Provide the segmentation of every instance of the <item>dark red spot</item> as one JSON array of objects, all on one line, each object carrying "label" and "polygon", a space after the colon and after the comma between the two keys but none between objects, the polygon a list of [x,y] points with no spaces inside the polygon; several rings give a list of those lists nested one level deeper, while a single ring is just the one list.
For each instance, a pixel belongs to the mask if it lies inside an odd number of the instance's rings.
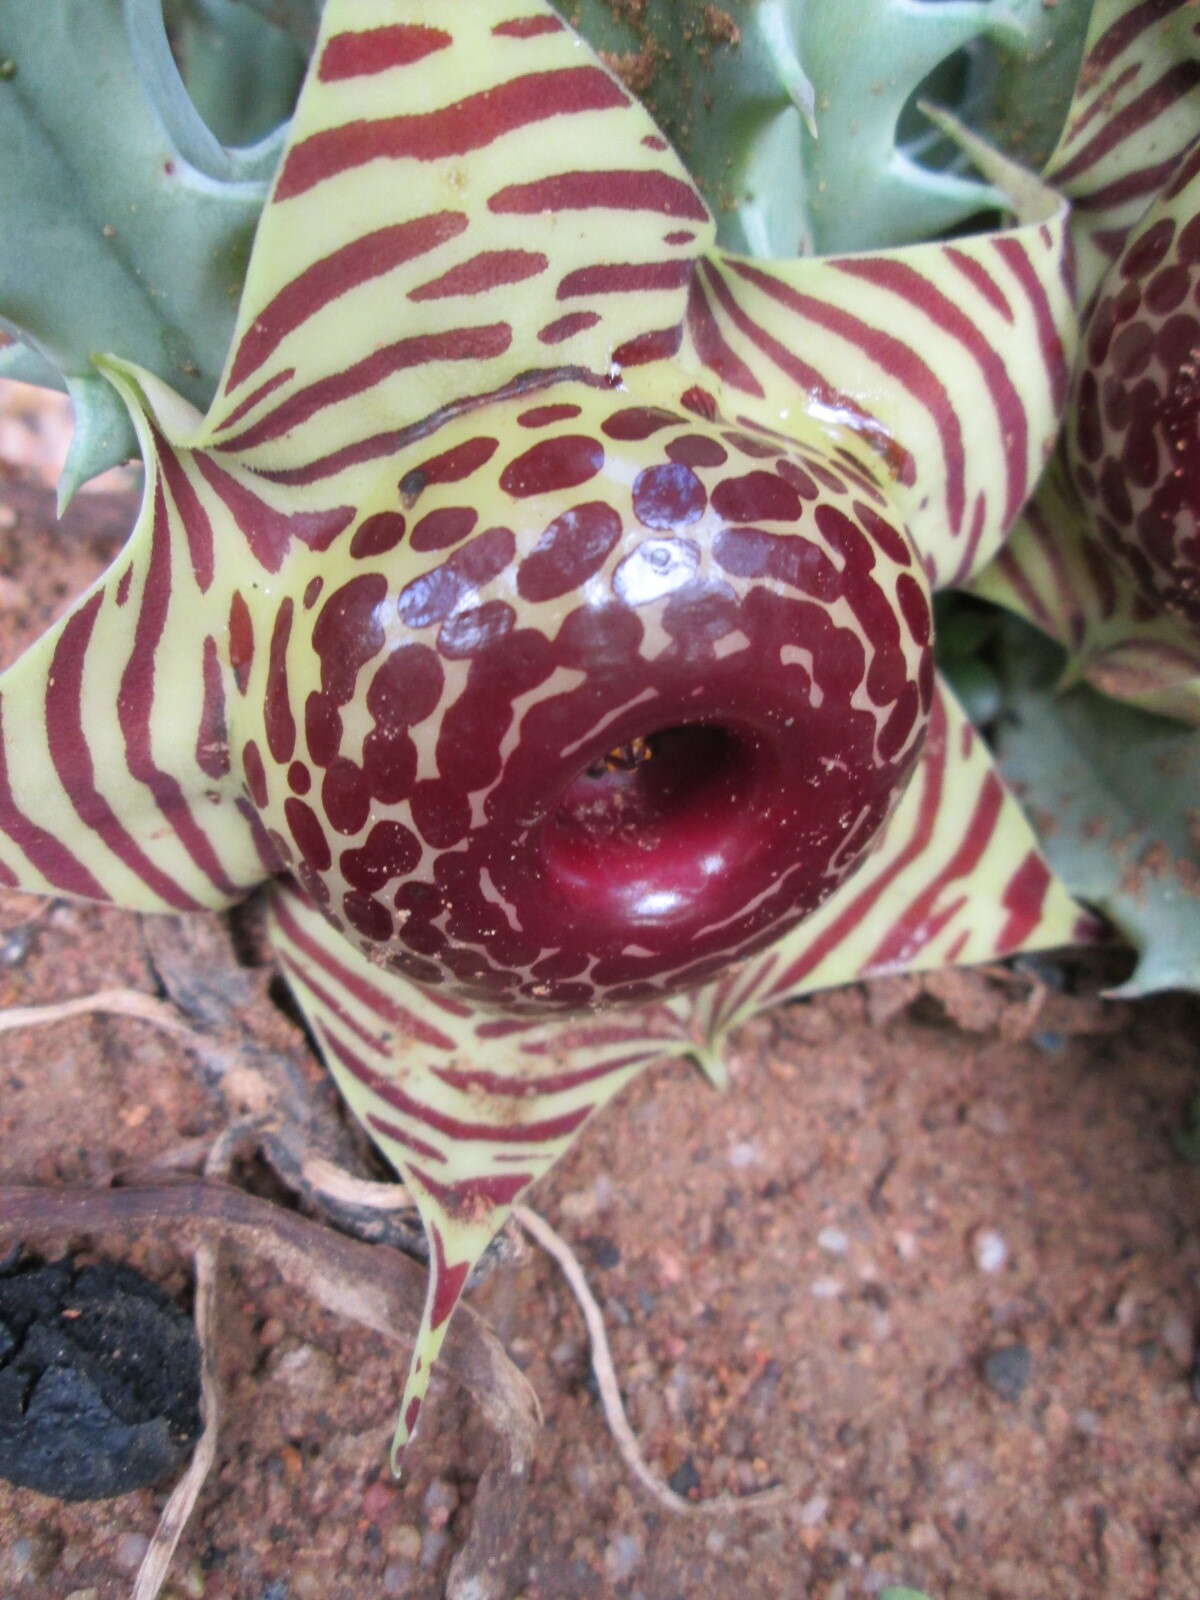
[{"label": "dark red spot", "polygon": [[713,467],[721,465],[727,460],[727,450],[715,439],[695,434],[690,434],[672,440],[667,443],[665,452],[670,460],[692,467]]},{"label": "dark red spot", "polygon": [[286,597],[277,613],[271,640],[264,711],[264,721],[268,747],[274,760],[281,764],[290,760],[295,746],[296,728],[290,702],[286,658],[294,609],[291,597]]},{"label": "dark red spot", "polygon": [[600,472],[604,461],[604,450],[600,441],[587,435],[569,434],[542,440],[507,464],[500,476],[500,486],[515,499],[574,488],[586,482]]},{"label": "dark red spot", "polygon": [[597,325],[601,319],[598,313],[581,311],[569,313],[544,326],[538,333],[539,342],[552,345],[564,342],[576,334]]},{"label": "dark red spot", "polygon": [[753,458],[764,459],[777,455],[778,445],[767,440],[736,432],[728,432],[722,436],[740,452]]},{"label": "dark red spot", "polygon": [[1200,320],[1189,313],[1175,314],[1160,326],[1156,338],[1156,351],[1159,359],[1169,372],[1175,372],[1184,362],[1195,364],[1200,358]]},{"label": "dark red spot", "polygon": [[1200,262],[1200,213],[1189,220],[1180,233],[1177,246],[1177,253],[1183,261],[1193,264]]},{"label": "dark red spot", "polygon": [[1148,309],[1161,317],[1176,309],[1186,297],[1191,281],[1191,273],[1185,265],[1177,263],[1161,269],[1147,284],[1145,292],[1145,302]]},{"label": "dark red spot", "polygon": [[388,908],[368,894],[351,891],[343,894],[342,907],[347,920],[361,937],[373,943],[385,943],[390,939],[394,930],[393,916]]},{"label": "dark red spot", "polygon": [[447,548],[460,542],[470,534],[478,519],[478,512],[472,507],[444,507],[430,512],[415,525],[410,543],[414,550],[425,552]]},{"label": "dark red spot", "polygon": [[384,647],[385,635],[379,613],[387,598],[388,584],[383,574],[371,573],[355,577],[335,591],[325,602],[314,625],[312,639],[313,647],[321,661],[322,691],[340,704],[351,700],[359,670]]},{"label": "dark red spot", "polygon": [[422,851],[419,841],[409,828],[394,819],[376,822],[362,847],[342,851],[339,864],[343,877],[356,888],[373,893],[386,886],[393,879],[410,873],[421,859]]},{"label": "dark red spot", "polygon": [[[680,323],[669,327],[644,333],[621,344],[613,351],[612,360],[616,367],[629,367],[648,364],[674,356],[681,346],[683,329]],[[678,266],[690,269],[688,263],[670,263],[670,267]]]},{"label": "dark red spot", "polygon": [[305,706],[305,737],[310,757],[317,766],[326,767],[334,758],[340,745],[342,731],[340,713],[337,703],[328,695],[314,692],[308,696]]},{"label": "dark red spot", "polygon": [[717,414],[717,403],[715,397],[708,391],[699,386],[691,386],[681,396],[681,404],[692,413],[708,420],[714,420]]},{"label": "dark red spot", "polygon": [[820,489],[810,474],[792,461],[780,458],[776,463],[776,472],[792,486],[803,499],[817,500],[820,496]]},{"label": "dark red spot", "polygon": [[310,610],[314,606],[324,587],[324,578],[318,575],[309,580],[303,595],[303,605],[306,610]]},{"label": "dark red spot", "polygon": [[517,420],[521,426],[529,429],[542,427],[557,421],[566,420],[581,414],[581,407],[575,404],[565,403],[539,405],[520,413]]},{"label": "dark red spot", "polygon": [[127,602],[131,584],[133,570],[131,566],[126,568],[119,579],[115,595],[115,602],[118,607],[123,607]]},{"label": "dark red spot", "polygon": [[707,497],[703,483],[689,467],[680,462],[643,469],[634,482],[632,495],[635,514],[644,526],[656,529],[669,529],[694,522],[703,515],[707,505]]},{"label": "dark red spot", "polygon": [[694,233],[688,230],[676,230],[664,235],[664,243],[671,246],[678,246],[692,241],[695,237]]},{"label": "dark red spot", "polygon": [[406,473],[399,483],[400,494],[411,504],[429,484],[457,482],[465,480],[487,463],[498,448],[498,440],[480,435],[426,460]]},{"label": "dark red spot", "polygon": [[645,406],[635,406],[621,409],[601,423],[601,431],[612,439],[629,441],[645,439],[666,426],[679,423],[682,419],[676,414],[662,408]]},{"label": "dark red spot", "polygon": [[494,25],[491,31],[495,35],[524,39],[561,31],[563,25],[557,18],[547,15],[536,15],[522,18],[516,18]]},{"label": "dark red spot", "polygon": [[228,774],[230,765],[223,676],[216,641],[212,636],[206,636],[203,647],[202,677],[203,681],[203,701],[195,752],[197,764],[207,776],[218,780]]},{"label": "dark red spot", "polygon": [[350,548],[351,557],[357,559],[382,555],[396,547],[403,539],[406,529],[406,520],[399,512],[380,512],[366,519],[355,531]]},{"label": "dark red spot", "polygon": [[1175,233],[1175,223],[1170,217],[1162,217],[1148,229],[1126,252],[1119,269],[1122,276],[1128,279],[1143,278],[1161,264],[1169,249]]},{"label": "dark red spot", "polygon": [[410,643],[395,649],[378,668],[367,691],[367,708],[380,729],[399,729],[417,724],[430,715],[436,707],[441,695],[444,679],[443,669],[435,652],[424,644]]},{"label": "dark red spot", "polygon": [[398,804],[407,798],[415,780],[417,760],[416,747],[406,731],[393,726],[373,729],[364,741],[363,762],[366,781],[374,798],[385,805]]},{"label": "dark red spot", "polygon": [[338,832],[348,836],[358,833],[366,823],[370,810],[371,794],[364,770],[346,757],[338,756],[328,767],[322,785],[321,796],[322,806],[330,824]]},{"label": "dark red spot", "polygon": [[242,752],[242,765],[251,797],[260,810],[268,804],[268,789],[265,771],[261,755],[255,742],[251,740],[246,743]]},{"label": "dark red spot", "polygon": [[308,793],[311,787],[311,775],[308,767],[300,761],[293,761],[288,768],[287,777],[288,784],[294,793],[302,796]]},{"label": "dark red spot", "polygon": [[254,640],[253,627],[248,607],[240,591],[235,591],[231,603],[228,629],[230,660],[236,685],[240,692],[245,693],[251,670],[254,652]]},{"label": "dark red spot", "polygon": [[593,501],[571,509],[550,523],[532,552],[519,565],[516,588],[523,599],[537,603],[554,599],[575,589],[599,570],[621,535],[622,525],[619,514],[605,501]]},{"label": "dark red spot", "polygon": [[819,484],[823,486],[831,492],[838,495],[846,493],[846,484],[842,478],[828,469],[823,463],[807,455],[805,459],[808,469]]},{"label": "dark red spot", "polygon": [[1122,432],[1128,426],[1130,411],[1130,391],[1119,377],[1107,377],[1102,388],[1102,409],[1104,418],[1109,427],[1118,432]]},{"label": "dark red spot", "polygon": [[1144,489],[1153,489],[1159,478],[1159,444],[1154,417],[1137,416],[1125,440],[1121,455],[1121,460],[1125,473],[1133,484]]},{"label": "dark red spot", "polygon": [[1154,344],[1154,336],[1148,324],[1139,320],[1128,325],[1116,336],[1111,349],[1111,364],[1116,373],[1127,379],[1136,377],[1144,370],[1152,355]]},{"label": "dark red spot", "polygon": [[438,636],[438,650],[444,656],[454,659],[469,657],[484,649],[511,630],[516,615],[513,607],[500,600],[492,600],[480,606],[462,612],[450,618],[443,624]]},{"label": "dark red spot", "polygon": [[327,871],[332,863],[332,857],[327,839],[318,817],[306,802],[294,797],[287,797],[284,806],[286,820],[293,838],[305,862],[317,873]]},{"label": "dark red spot", "polygon": [[910,567],[912,563],[912,550],[903,533],[871,507],[857,500],[851,507],[869,537],[894,562],[903,567]]},{"label": "dark red spot", "polygon": [[470,829],[470,808],[467,796],[439,780],[427,779],[417,784],[412,795],[411,804],[413,821],[427,843],[436,849],[448,849],[459,842]]},{"label": "dark red spot", "polygon": [[795,488],[774,473],[761,470],[722,480],[713,491],[712,504],[715,512],[729,522],[748,522],[760,520],[794,521],[802,515],[803,504]]},{"label": "dark red spot", "polygon": [[843,592],[844,576],[821,547],[797,535],[777,535],[750,526],[720,529],[713,543],[714,558],[723,570],[732,576],[754,579],[769,579],[789,586],[827,603]]},{"label": "dark red spot", "polygon": [[923,647],[929,643],[931,631],[931,617],[929,603],[921,586],[908,572],[900,574],[897,584],[897,598],[913,641]]}]

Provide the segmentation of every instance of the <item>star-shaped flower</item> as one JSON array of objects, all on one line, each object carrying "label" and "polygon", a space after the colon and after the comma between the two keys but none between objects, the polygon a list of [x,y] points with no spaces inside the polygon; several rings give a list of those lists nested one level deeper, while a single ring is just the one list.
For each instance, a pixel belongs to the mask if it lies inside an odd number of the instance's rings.
[{"label": "star-shaped flower", "polygon": [[932,671],[930,590],[968,582],[995,554],[1046,463],[1067,391],[1075,320],[1065,208],[1052,192],[960,133],[1019,219],[996,233],[859,255],[766,262],[717,253],[709,209],[646,113],[543,0],[421,7],[404,0],[331,0],[256,245],[222,382],[206,417],[150,373],[111,357],[100,364],[134,418],[148,472],[142,515],[113,568],[0,681],[0,881],[155,911],[228,906],[266,880],[279,959],[350,1105],[413,1191],[432,1243],[429,1297],[397,1440],[410,1436],[440,1343],[471,1266],[526,1187],[548,1169],[594,1109],[654,1059],[691,1054],[719,1081],[722,1038],[752,1012],[835,981],[1072,942],[1084,916],[1047,867],[983,745]]}]

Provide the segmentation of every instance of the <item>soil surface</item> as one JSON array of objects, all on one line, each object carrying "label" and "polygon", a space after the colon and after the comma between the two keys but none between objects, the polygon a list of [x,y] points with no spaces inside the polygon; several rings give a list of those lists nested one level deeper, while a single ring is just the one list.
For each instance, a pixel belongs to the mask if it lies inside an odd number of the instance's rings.
[{"label": "soil surface", "polygon": [[[510,1600],[852,1600],[904,1583],[940,1600],[1187,1600],[1200,1593],[1200,1429],[1195,1338],[1200,1319],[1200,1173],[1176,1149],[1197,1085],[1200,1003],[1173,995],[1131,1006],[1101,998],[1106,972],[1071,959],[844,989],[753,1022],[732,1041],[732,1089],[719,1095],[682,1064],[650,1070],[592,1123],[532,1201],[577,1251],[603,1312],[631,1425],[652,1468],[689,1499],[783,1484],[782,1503],[733,1515],[672,1515],[650,1500],[626,1469],[599,1406],[581,1314],[555,1263],[520,1235],[470,1297],[539,1394],[546,1414],[511,1583]],[[438,1379],[401,1486],[390,1482],[385,1459],[403,1374],[396,1348],[306,1299],[254,1258],[227,1250],[218,1296],[218,1359],[223,1411],[216,1461],[163,1590],[173,1600],[330,1600],[441,1596],[496,1440],[465,1393]],[[94,1014],[0,1035],[0,1183],[101,1184],[181,1147],[201,1149],[229,1122],[230,1104],[177,1038],[140,1020]],[[0,1483],[0,1600],[125,1600],[170,1486],[72,1506]],[[12,472],[0,485],[0,664],[4,664],[106,564],[130,521],[127,496],[90,495],[57,527],[44,489]],[[0,899],[0,1008],[44,1004],[117,986],[159,992],[137,917],[9,894]],[[165,1230],[137,1241],[74,1240],[140,1269],[186,1307],[191,1295],[191,1254]],[[254,1026],[294,1051],[307,1049],[295,1019],[273,1001],[263,971]],[[289,1196],[253,1163],[237,1179],[276,1200]],[[237,947],[248,964],[260,960],[251,915],[239,919]],[[13,1241],[0,1216],[0,1259]]]}]

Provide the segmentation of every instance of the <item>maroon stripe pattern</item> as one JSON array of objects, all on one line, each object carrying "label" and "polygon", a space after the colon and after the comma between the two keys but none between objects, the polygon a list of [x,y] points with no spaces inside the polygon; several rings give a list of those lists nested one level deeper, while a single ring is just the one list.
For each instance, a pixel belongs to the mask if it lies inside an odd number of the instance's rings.
[{"label": "maroon stripe pattern", "polygon": [[1122,246],[1127,232],[1170,176],[1182,152],[1194,137],[1200,103],[1200,42],[1191,0],[1098,0],[1094,6],[1077,89],[1063,137],[1046,170],[1046,179],[1070,198],[1075,209],[1082,298],[1086,303]]}]

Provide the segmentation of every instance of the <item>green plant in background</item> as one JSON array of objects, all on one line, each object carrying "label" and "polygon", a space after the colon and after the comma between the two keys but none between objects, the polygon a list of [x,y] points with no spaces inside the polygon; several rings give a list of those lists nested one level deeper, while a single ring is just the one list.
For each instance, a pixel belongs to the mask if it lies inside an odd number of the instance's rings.
[{"label": "green plant in background", "polygon": [[[285,973],[351,1106],[410,1186],[432,1239],[430,1292],[397,1440],[408,1436],[465,1276],[512,1206],[598,1106],[652,1059],[690,1054],[719,1082],[724,1037],[753,1012],[832,983],[1097,939],[1096,903],[1140,949],[1127,993],[1196,982],[1193,683],[1195,470],[1194,162],[1200,53],[1186,6],[879,3],[859,9],[852,49],[831,4],[563,8],[645,96],[686,160],[547,4],[414,7],[401,0],[342,0],[257,9],[229,0],[173,8],[174,56],[157,0],[59,0],[32,13],[0,2],[0,198],[12,225],[0,258],[6,372],[68,387],[79,419],[62,495],[137,445],[148,473],[139,523],[107,575],[0,680],[0,880],[154,911],[225,906],[268,879],[272,935]],[[1136,703],[1055,691],[1057,664],[1016,621],[997,625],[963,589],[1006,605],[1074,650],[1073,672]],[[915,92],[939,94],[1046,179],[997,154],[954,119],[917,113]],[[1001,773],[1054,825],[1040,847]],[[1000,766],[959,707],[948,681],[994,730]],[[312,55],[290,125],[266,128]],[[938,590],[943,672],[933,673],[929,592]],[[999,213],[986,230],[938,241],[981,211]]]}]

